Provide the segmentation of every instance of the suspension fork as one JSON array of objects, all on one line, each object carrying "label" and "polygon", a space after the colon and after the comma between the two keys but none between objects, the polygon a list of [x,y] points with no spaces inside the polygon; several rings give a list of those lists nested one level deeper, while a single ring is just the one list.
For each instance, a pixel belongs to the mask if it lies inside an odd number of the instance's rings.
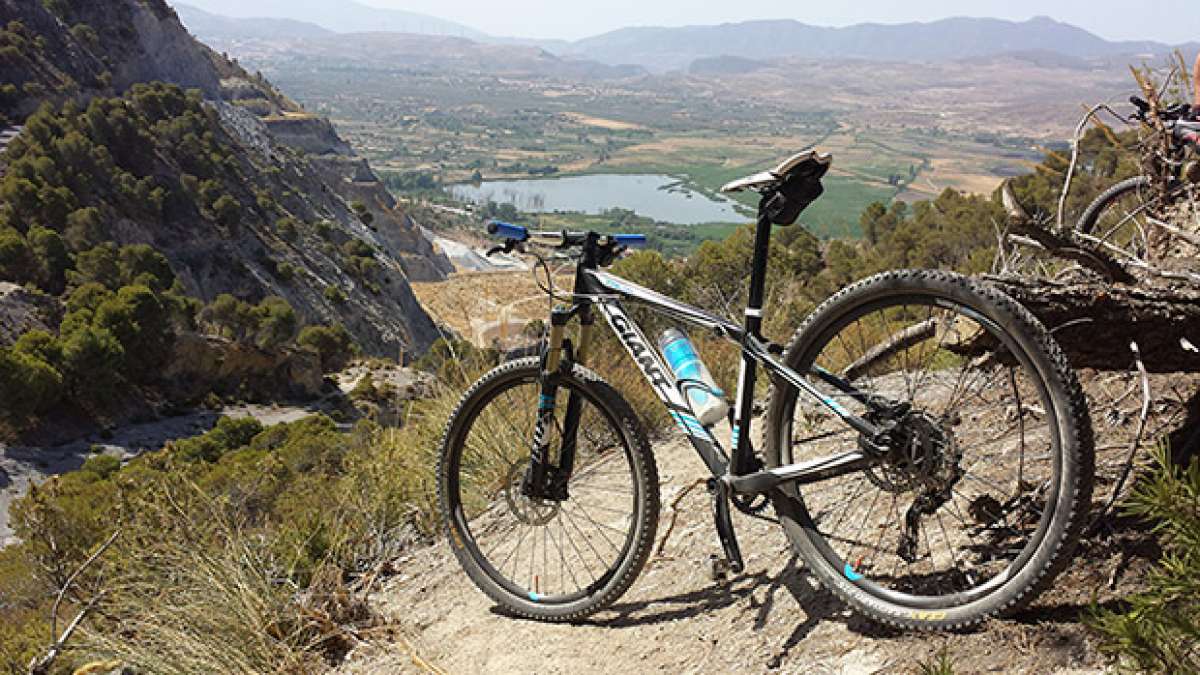
[{"label": "suspension fork", "polygon": [[[558,467],[554,467],[550,462],[547,432],[555,423],[556,397],[564,373],[587,357],[591,345],[594,317],[589,305],[578,306],[574,308],[556,307],[552,312],[548,343],[542,361],[538,410],[532,442],[530,467],[522,487],[523,493],[532,498],[562,500],[568,499],[566,485],[573,470],[579,421],[582,413],[582,400],[578,392],[572,390],[568,396],[563,425]],[[579,350],[574,350],[565,336],[565,329],[569,321],[577,312],[580,316],[581,329]]]},{"label": "suspension fork", "polygon": [[[582,399],[578,391],[572,390],[569,394],[563,424],[559,466],[552,490],[552,496],[557,499],[564,500],[568,498],[567,483],[573,471],[579,424],[582,412]],[[572,363],[585,364],[590,349],[595,319],[590,307],[585,305],[581,310],[579,346],[573,355]]]}]

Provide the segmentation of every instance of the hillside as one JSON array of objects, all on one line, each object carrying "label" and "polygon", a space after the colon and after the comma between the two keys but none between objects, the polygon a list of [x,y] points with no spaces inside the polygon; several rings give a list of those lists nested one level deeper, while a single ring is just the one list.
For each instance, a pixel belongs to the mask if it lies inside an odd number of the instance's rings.
[{"label": "hillside", "polygon": [[328,36],[334,32],[315,24],[297,20],[276,18],[233,18],[210,13],[195,7],[180,3],[174,3],[174,7],[182,22],[190,32],[202,40],[216,36],[226,39],[275,39],[308,38]]},{"label": "hillside", "polygon": [[[496,44],[459,37],[383,31],[344,33],[311,33],[309,24],[302,24],[300,28],[283,25],[276,19],[231,19],[182,11],[181,15],[188,28],[213,48],[235,54],[245,61],[278,63],[285,62],[296,68],[342,70],[365,66],[375,69],[399,69],[416,73],[487,75],[584,80],[626,78],[645,74],[641,66],[613,65],[576,57],[556,55],[539,47],[510,44]],[[265,30],[256,33],[260,24]]]},{"label": "hillside", "polygon": [[324,0],[189,0],[188,4],[210,13],[239,18],[288,18],[318,25],[332,31],[345,32],[381,31],[479,38],[485,35],[480,31],[457,23],[420,13],[375,7],[352,0],[339,0],[335,3]]},{"label": "hillside", "polygon": [[[184,293],[207,303],[225,292],[252,303],[270,296],[284,298],[295,310],[303,324],[344,324],[368,353],[396,355],[399,350],[421,351],[437,336],[433,324],[412,295],[407,279],[438,279],[449,269],[378,181],[366,161],[356,157],[327,120],[309,115],[266,82],[193,39],[164,2],[121,1],[104,3],[1,0],[3,14],[14,19],[1,37],[0,80],[6,81],[0,113],[19,123],[42,104],[50,104],[7,149],[11,182],[5,187],[7,222],[20,232],[37,222],[64,233],[75,212],[89,209],[90,234],[70,244],[78,250],[108,242],[117,246],[147,244],[165,255]],[[58,144],[75,132],[85,146],[106,146],[110,158],[77,177],[43,172],[23,163],[18,177],[14,158],[72,164]],[[140,103],[124,99],[137,82],[160,81],[198,92],[196,98],[167,90],[143,92]],[[129,117],[128,135],[114,139],[93,116],[106,115],[112,120]],[[67,196],[61,206],[38,197],[23,208],[19,194],[43,194],[53,189]],[[96,111],[75,102],[107,96]],[[102,186],[93,190],[79,181],[98,180]]]},{"label": "hillside", "polygon": [[1064,55],[1087,59],[1138,54],[1165,54],[1170,46],[1153,42],[1111,42],[1082,29],[1042,16],[1023,22],[974,18],[951,18],[927,23],[883,24],[864,23],[841,28],[814,26],[791,20],[754,21],[708,26],[626,28],[573,42],[564,52],[606,63],[633,63],[658,71],[686,68],[693,60],[724,55],[755,59],[790,57],[814,59],[860,59],[913,62],[944,61],[1033,50],[1051,50]]}]

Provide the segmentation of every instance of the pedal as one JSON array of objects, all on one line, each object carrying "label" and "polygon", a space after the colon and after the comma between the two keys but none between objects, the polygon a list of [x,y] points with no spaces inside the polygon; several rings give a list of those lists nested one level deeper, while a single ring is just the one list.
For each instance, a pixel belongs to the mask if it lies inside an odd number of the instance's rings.
[{"label": "pedal", "polygon": [[728,560],[715,554],[711,554],[708,559],[708,568],[710,580],[714,582],[726,581],[731,570],[731,566]]}]

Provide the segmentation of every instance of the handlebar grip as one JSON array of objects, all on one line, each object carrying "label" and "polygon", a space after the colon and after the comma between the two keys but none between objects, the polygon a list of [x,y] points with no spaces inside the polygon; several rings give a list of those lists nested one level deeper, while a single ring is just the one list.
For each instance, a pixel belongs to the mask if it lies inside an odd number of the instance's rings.
[{"label": "handlebar grip", "polygon": [[642,234],[616,234],[611,236],[615,242],[622,246],[630,248],[644,248],[648,242],[646,235]]},{"label": "handlebar grip", "polygon": [[523,242],[529,238],[529,230],[525,227],[494,220],[487,223],[487,230],[489,234],[501,239],[512,240]]}]

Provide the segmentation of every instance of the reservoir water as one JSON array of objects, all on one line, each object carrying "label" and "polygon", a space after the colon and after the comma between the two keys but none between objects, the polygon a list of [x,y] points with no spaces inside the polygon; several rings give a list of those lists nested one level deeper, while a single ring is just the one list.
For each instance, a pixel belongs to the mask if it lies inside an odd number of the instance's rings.
[{"label": "reservoir water", "polygon": [[598,214],[612,208],[626,209],[661,222],[689,225],[705,223],[740,222],[752,219],[738,212],[736,203],[724,198],[714,199],[683,187],[678,179],[667,175],[643,174],[591,174],[585,175],[543,179],[485,181],[479,184],[455,184],[446,189],[459,200],[479,204],[488,202],[509,203],[526,212],[543,213],[559,211]]}]

